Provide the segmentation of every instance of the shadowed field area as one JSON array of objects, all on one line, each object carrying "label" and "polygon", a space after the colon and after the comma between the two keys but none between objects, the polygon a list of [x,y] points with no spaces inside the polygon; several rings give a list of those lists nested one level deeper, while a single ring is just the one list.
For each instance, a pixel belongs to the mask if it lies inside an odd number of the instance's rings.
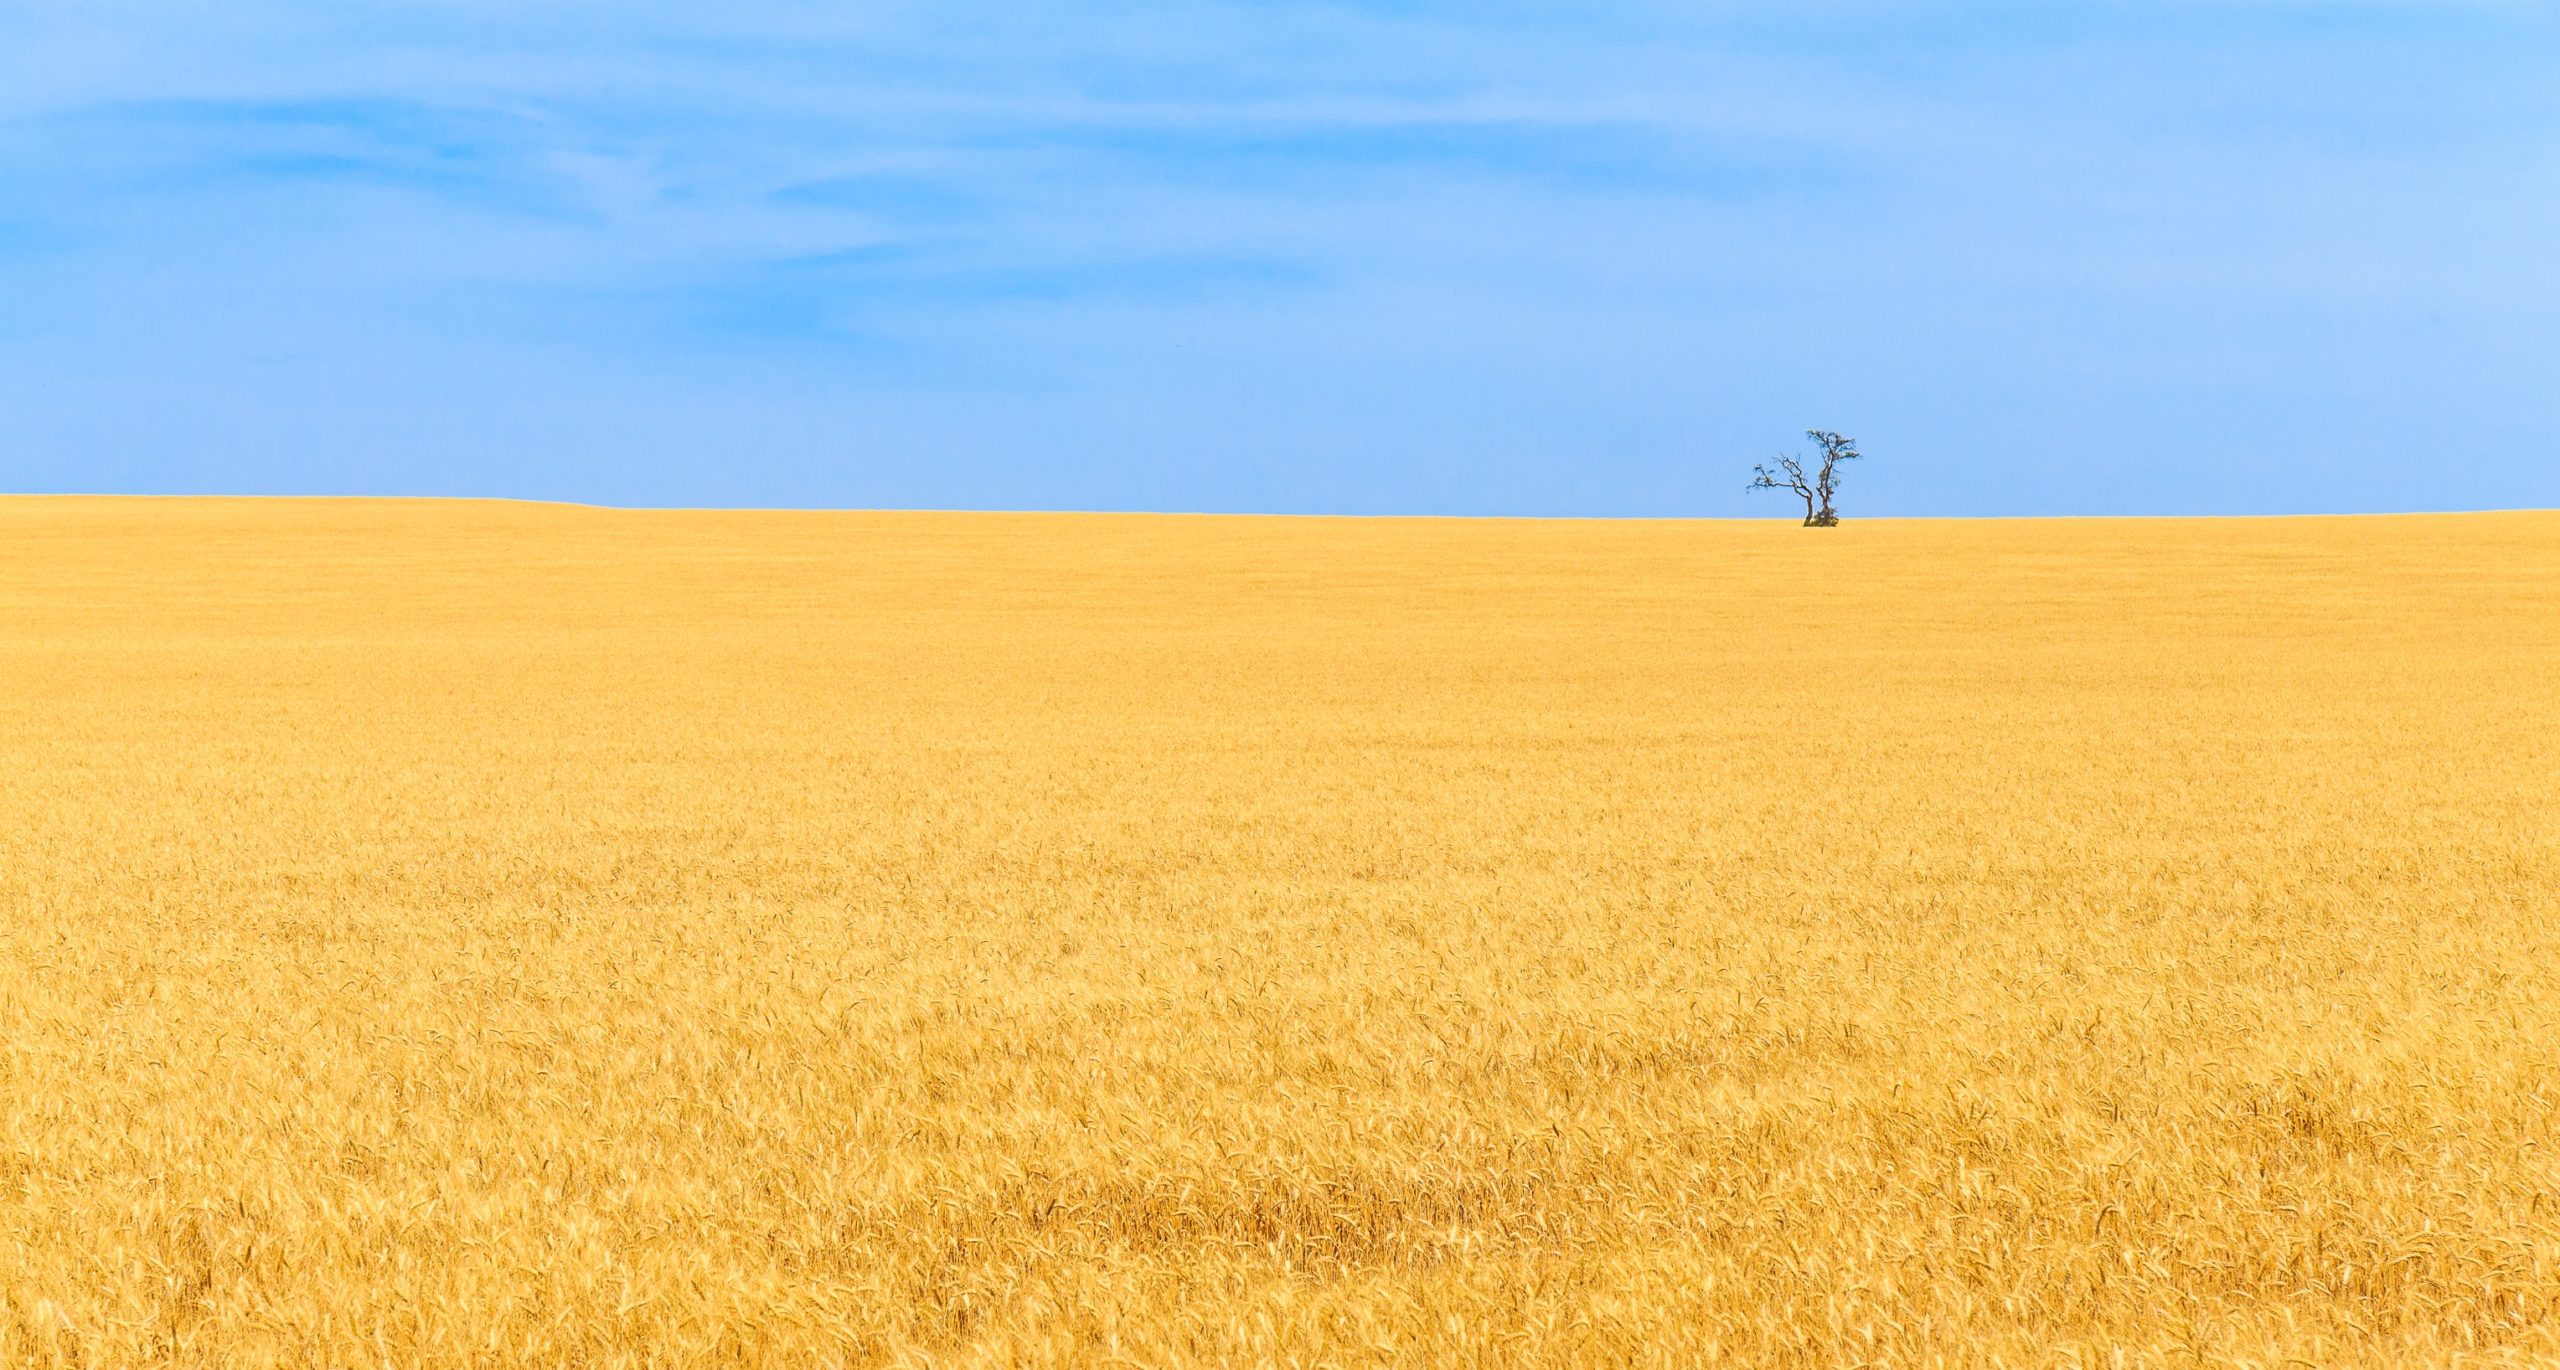
[{"label": "shadowed field area", "polygon": [[2526,1363],[2560,1350],[2560,514],[2192,521],[1634,523],[670,512],[437,502],[0,499],[0,1232],[0,1361],[91,1366],[1235,1363],[1930,1365]]}]

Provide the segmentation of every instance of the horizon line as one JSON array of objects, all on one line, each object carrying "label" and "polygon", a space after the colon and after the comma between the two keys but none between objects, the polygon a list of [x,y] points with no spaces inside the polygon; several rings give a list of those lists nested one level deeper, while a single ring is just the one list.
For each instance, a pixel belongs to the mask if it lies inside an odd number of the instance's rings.
[{"label": "horizon line", "polygon": [[[493,495],[203,493],[68,491],[0,491],[0,502],[50,500],[153,502],[451,504],[491,505],[634,514],[817,514],[1344,520],[1379,521],[1789,524],[1792,516],[1652,514],[1466,514],[1419,512],[1369,513],[1198,509],[1190,510],[1042,507],[618,504],[579,500]],[[1842,526],[1860,523],[2269,520],[2447,518],[2560,513],[2560,506],[2504,506],[2466,509],[2327,512],[2158,514],[2138,513],[1843,515]]]}]

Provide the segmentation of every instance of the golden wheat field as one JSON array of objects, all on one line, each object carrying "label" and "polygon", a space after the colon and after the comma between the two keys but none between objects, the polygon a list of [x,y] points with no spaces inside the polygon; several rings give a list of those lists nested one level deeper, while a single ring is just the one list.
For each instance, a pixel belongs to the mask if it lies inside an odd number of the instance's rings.
[{"label": "golden wheat field", "polygon": [[0,500],[0,1362],[35,1365],[2361,1365],[2553,1363],[2560,1338],[2560,514],[2198,521],[1624,523],[902,514],[640,513],[486,502]]}]

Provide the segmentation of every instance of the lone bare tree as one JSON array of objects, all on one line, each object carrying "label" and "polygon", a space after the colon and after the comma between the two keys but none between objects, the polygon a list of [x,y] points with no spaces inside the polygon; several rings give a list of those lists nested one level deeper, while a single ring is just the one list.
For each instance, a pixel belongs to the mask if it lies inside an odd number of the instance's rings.
[{"label": "lone bare tree", "polygon": [[1832,502],[1839,485],[1838,465],[1861,457],[1855,440],[1837,433],[1820,430],[1807,430],[1806,436],[1820,444],[1822,451],[1817,473],[1809,478],[1801,461],[1793,455],[1780,455],[1776,470],[1764,464],[1754,466],[1755,477],[1747,488],[1781,490],[1797,494],[1805,503],[1804,527],[1835,527],[1840,521]]}]

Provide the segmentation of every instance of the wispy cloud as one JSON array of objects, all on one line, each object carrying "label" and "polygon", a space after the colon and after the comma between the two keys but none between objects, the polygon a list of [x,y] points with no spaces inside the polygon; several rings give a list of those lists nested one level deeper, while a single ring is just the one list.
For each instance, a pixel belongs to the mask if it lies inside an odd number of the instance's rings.
[{"label": "wispy cloud", "polygon": [[86,188],[98,193],[138,198],[260,188],[279,183],[340,183],[406,189],[442,199],[528,210],[560,209],[566,200],[550,129],[524,116],[397,97],[292,100],[180,99],[107,103],[45,118],[33,130],[49,144],[57,176],[75,165]]}]

